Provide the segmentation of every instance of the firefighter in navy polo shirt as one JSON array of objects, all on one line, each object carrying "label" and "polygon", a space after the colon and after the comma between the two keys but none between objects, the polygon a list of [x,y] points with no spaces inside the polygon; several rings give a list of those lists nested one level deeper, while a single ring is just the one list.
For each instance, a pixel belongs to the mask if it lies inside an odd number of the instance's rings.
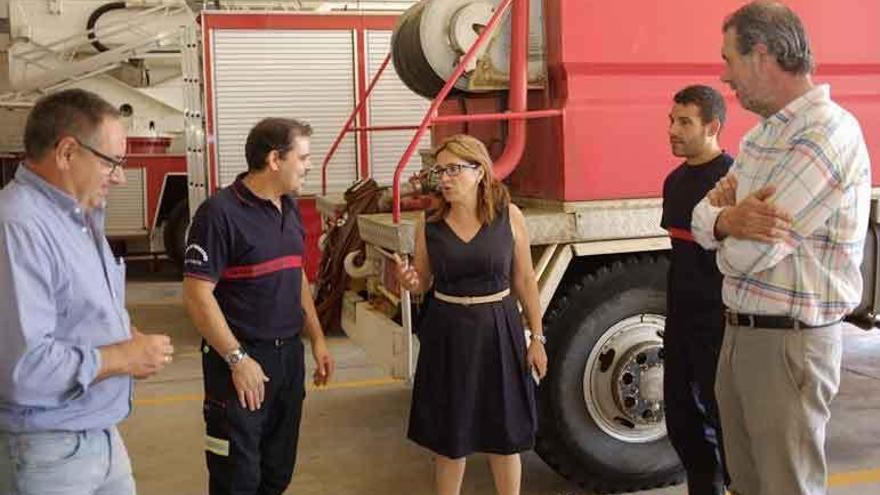
[{"label": "firefighter in navy polo shirt", "polygon": [[671,442],[686,468],[689,495],[723,495],[726,478],[724,466],[719,416],[714,390],[717,363],[724,332],[723,305],[721,294],[722,277],[716,264],[714,251],[705,250],[694,241],[690,231],[692,210],[718,180],[725,176],[734,160],[719,147],[718,137],[725,118],[726,108],[722,97],[717,91],[707,86],[696,85],[687,87],[676,94],[669,116],[669,139],[673,154],[686,160],[670,173],[664,182],[662,227],[669,232],[672,246],[667,295],[667,313],[664,340],[665,365],[664,390],[667,429]]},{"label": "firefighter in navy polo shirt", "polygon": [[295,463],[302,402],[304,397],[304,354],[301,331],[309,338],[316,367],[313,383],[324,386],[333,374],[334,364],[326,345],[307,280],[303,272],[304,230],[296,201],[292,196],[300,191],[310,164],[310,126],[294,120],[269,118],[258,123],[248,134],[245,149],[248,171],[238,176],[235,182],[201,204],[191,223],[185,256],[183,292],[186,309],[203,337],[204,416],[206,424],[206,451],[210,495],[280,495],[290,483]]}]

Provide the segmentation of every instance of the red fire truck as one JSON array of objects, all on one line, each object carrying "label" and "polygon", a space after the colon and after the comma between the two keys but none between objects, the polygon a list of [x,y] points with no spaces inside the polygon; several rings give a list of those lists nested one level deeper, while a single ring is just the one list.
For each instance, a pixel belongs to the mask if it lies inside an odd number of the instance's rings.
[{"label": "red fire truck", "polygon": [[[240,14],[202,13],[209,165],[202,170],[207,190],[229,181],[236,168],[223,168],[233,162],[252,113],[266,114],[282,102],[319,94],[319,102],[291,105],[286,113],[344,131],[315,137],[318,151],[341,150],[325,161],[326,194],[317,197],[317,210],[335,228],[356,221],[363,250],[348,254],[340,326],[394,377],[411,378],[418,342],[412,335],[410,295],[394,284],[389,253],[413,253],[415,224],[422,211],[401,211],[399,198],[410,190],[400,180],[421,168],[413,153],[450,133],[466,132],[480,137],[495,155],[497,175],[504,177],[525,215],[533,246],[551,367],[539,390],[539,455],[560,474],[588,488],[603,492],[629,491],[671,484],[683,477],[679,462],[665,435],[662,389],[662,359],[668,239],[659,225],[662,180],[678,161],[669,152],[666,129],[672,95],[687,84],[702,83],[720,88],[722,19],[743,3],[739,0],[626,3],[595,0],[422,0],[397,19],[367,15]],[[872,26],[880,14],[880,4],[858,1],[790,0],[808,28],[819,65],[815,80],[832,85],[833,97],[859,118],[872,154],[880,157],[880,33]],[[392,212],[351,216],[339,194],[348,181],[371,176],[393,188]],[[866,328],[874,325],[880,294],[877,285],[877,214],[872,214],[866,247],[864,300],[851,319]],[[721,141],[735,155],[739,138],[757,121],[725,90],[731,112]],[[320,120],[339,104],[347,111]],[[413,91],[404,96],[398,81]]]}]

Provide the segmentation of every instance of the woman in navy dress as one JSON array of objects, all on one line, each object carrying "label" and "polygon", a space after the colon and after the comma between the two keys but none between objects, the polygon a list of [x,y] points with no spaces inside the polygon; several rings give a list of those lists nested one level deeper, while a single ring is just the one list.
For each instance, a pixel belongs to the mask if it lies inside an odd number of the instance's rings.
[{"label": "woman in navy dress", "polygon": [[[506,188],[493,176],[491,159],[483,143],[468,135],[456,135],[444,141],[434,152],[436,164],[432,172],[439,181],[442,195],[441,206],[417,229],[415,256],[411,267],[398,258],[398,278],[404,288],[415,293],[434,291],[419,328],[420,352],[415,376],[408,435],[411,440],[436,453],[436,485],[438,495],[458,495],[462,483],[466,456],[475,452],[487,453],[498,494],[514,495],[520,492],[521,467],[520,452],[533,448],[536,427],[535,380],[545,375],[547,366],[538,292],[523,213],[511,203]],[[531,329],[531,337],[527,340],[516,300],[521,303]]]}]

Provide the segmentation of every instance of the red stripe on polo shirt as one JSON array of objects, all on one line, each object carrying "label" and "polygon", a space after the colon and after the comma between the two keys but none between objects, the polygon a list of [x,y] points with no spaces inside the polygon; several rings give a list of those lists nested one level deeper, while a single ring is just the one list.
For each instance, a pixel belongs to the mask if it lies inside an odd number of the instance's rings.
[{"label": "red stripe on polo shirt", "polygon": [[276,258],[268,261],[257,264],[228,267],[221,275],[221,279],[243,279],[254,278],[284,270],[288,269],[301,268],[302,264],[302,260],[301,256],[295,255]]},{"label": "red stripe on polo shirt", "polygon": [[668,231],[670,237],[679,240],[691,242],[695,242],[694,238],[690,230],[677,228],[669,228]]}]

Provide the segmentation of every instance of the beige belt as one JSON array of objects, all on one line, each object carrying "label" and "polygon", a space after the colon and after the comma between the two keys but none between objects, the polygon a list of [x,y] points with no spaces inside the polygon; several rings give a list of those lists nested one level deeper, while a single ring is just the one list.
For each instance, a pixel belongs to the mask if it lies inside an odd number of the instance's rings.
[{"label": "beige belt", "polygon": [[467,306],[472,305],[499,302],[501,301],[510,294],[510,288],[505,289],[505,290],[492,294],[481,296],[455,296],[444,294],[436,290],[434,292],[436,298],[444,302],[463,305]]}]

